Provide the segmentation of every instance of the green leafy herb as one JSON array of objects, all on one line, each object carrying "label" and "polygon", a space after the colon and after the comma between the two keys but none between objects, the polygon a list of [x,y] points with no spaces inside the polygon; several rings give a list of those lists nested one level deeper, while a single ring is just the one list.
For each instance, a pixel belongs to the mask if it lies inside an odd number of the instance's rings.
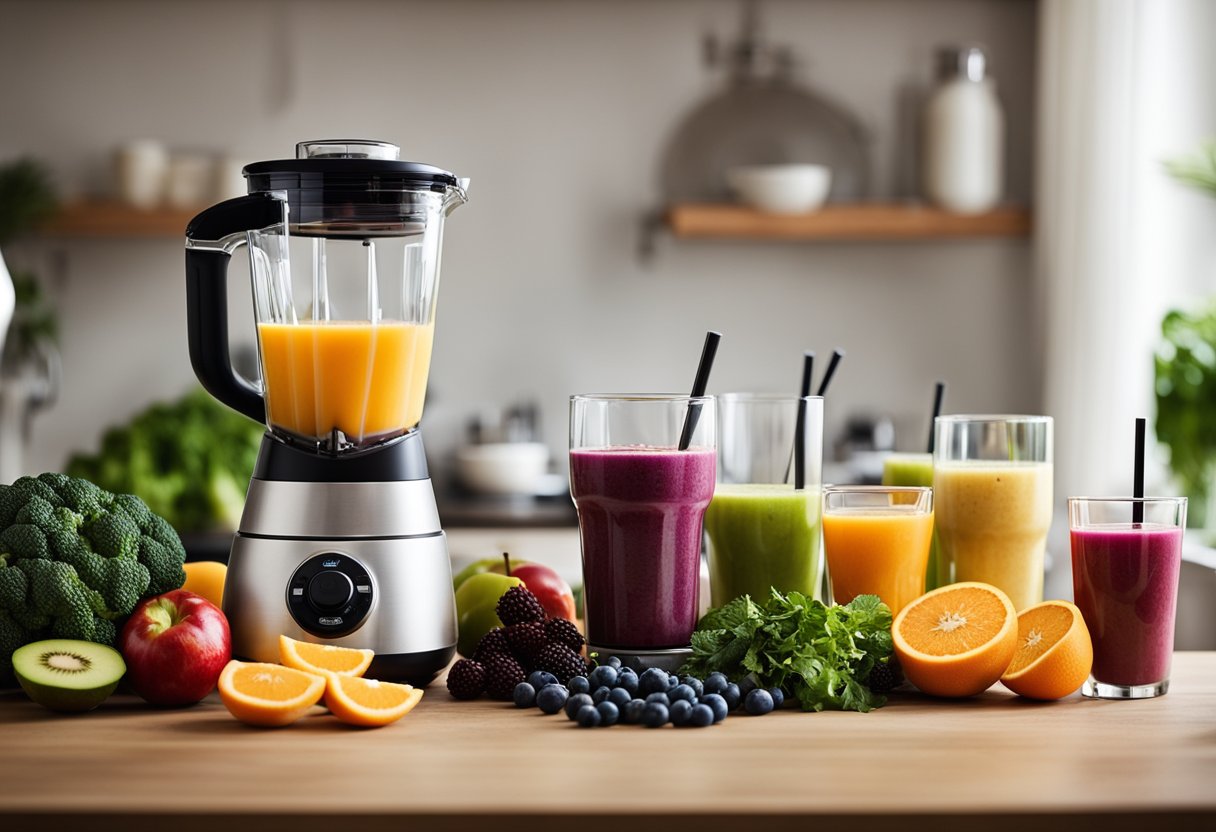
[{"label": "green leafy herb", "polygon": [[735,680],[751,673],[763,687],[781,686],[788,689],[806,711],[849,710],[865,712],[885,704],[885,697],[871,692],[864,683],[872,668],[892,654],[891,626],[892,618],[889,608],[874,595],[859,596],[847,605],[829,607],[796,591],[785,595],[773,589],[771,597],[761,605],[745,595],[704,615],[692,637],[693,657],[682,667],[682,672],[703,676],[716,670]]}]

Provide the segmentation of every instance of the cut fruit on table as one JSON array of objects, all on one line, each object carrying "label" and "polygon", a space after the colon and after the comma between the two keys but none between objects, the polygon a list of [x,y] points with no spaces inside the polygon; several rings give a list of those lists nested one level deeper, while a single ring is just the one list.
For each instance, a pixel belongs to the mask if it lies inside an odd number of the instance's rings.
[{"label": "cut fruit on table", "polygon": [[193,593],[200,595],[222,610],[223,591],[227,572],[227,564],[210,561],[185,562],[183,569],[186,575],[186,580],[181,588]]},{"label": "cut fruit on table", "polygon": [[895,620],[892,629],[894,649],[907,679],[923,692],[942,697],[963,697],[978,694],[994,684],[1008,668],[1018,647],[1018,619],[1012,603],[1006,594],[994,586],[976,582],[964,582],[937,589],[918,598],[902,610]]},{"label": "cut fruit on table", "polygon": [[1091,638],[1079,608],[1067,601],[1051,600],[1025,609],[1018,616],[1018,645],[1012,661],[1000,681],[1013,692],[1026,697],[1045,700],[1061,699],[1079,689],[1090,673],[1093,657]]},{"label": "cut fruit on table", "polygon": [[333,715],[343,722],[363,727],[379,727],[393,723],[409,713],[422,698],[423,691],[411,686],[352,677],[335,675],[330,677],[326,694],[326,704]]},{"label": "cut fruit on table", "polygon": [[116,688],[127,667],[118,651],[96,643],[67,639],[56,639],[29,643],[17,649],[12,656],[13,671],[21,687],[33,701],[51,710],[70,712],[88,711],[100,705]]},{"label": "cut fruit on table", "polygon": [[333,645],[321,645],[292,639],[280,634],[279,643],[280,662],[285,666],[310,673],[324,674],[333,673],[341,676],[360,677],[367,670],[374,657],[374,652],[369,649],[346,648]]},{"label": "cut fruit on table", "polygon": [[287,725],[301,718],[311,707],[319,702],[326,689],[326,676],[267,663],[247,663],[233,660],[225,668],[218,681],[218,687],[223,703],[234,716],[248,724],[266,727],[277,727]]}]

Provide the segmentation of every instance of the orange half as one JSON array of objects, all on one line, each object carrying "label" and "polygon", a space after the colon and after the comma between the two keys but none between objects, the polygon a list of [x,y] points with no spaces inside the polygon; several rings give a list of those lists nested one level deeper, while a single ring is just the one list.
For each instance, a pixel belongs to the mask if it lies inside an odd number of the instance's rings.
[{"label": "orange half", "polygon": [[390,724],[400,719],[412,710],[422,697],[423,691],[410,686],[354,677],[331,675],[328,681],[326,704],[333,715],[343,722],[363,727],[378,727]]},{"label": "orange half", "polygon": [[284,726],[296,721],[320,700],[326,689],[326,676],[267,663],[247,663],[232,659],[223,670],[217,683],[222,701],[231,713],[243,722],[254,725],[272,727]]},{"label": "orange half", "polygon": [[1069,601],[1051,600],[1027,608],[1018,615],[1017,649],[1009,666],[1001,678],[1002,683],[1015,693],[1026,697],[1045,700],[1060,699],[1076,691],[1085,681],[1091,670],[1093,658],[1092,641],[1080,610]]},{"label": "orange half", "polygon": [[317,644],[292,639],[280,634],[279,641],[280,660],[283,665],[306,672],[323,674],[332,673],[344,676],[362,676],[375,656],[371,649],[359,649]]},{"label": "orange half", "polygon": [[995,586],[977,582],[964,582],[946,586],[923,595],[900,611],[892,626],[894,648],[906,677],[922,691],[936,696],[961,697],[978,694],[996,682],[1009,666],[1017,647],[1018,619],[1012,603],[1006,594]]}]

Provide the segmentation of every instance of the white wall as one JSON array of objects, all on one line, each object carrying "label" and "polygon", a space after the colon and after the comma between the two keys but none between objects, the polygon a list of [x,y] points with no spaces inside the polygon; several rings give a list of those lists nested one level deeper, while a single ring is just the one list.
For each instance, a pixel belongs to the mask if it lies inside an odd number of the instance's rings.
[{"label": "white wall", "polygon": [[[854,410],[896,415],[902,446],[920,445],[934,378],[949,380],[948,410],[1036,411],[1040,379],[1030,353],[1029,246],[1025,241],[824,245],[661,241],[655,263],[642,267],[635,258],[638,219],[657,202],[656,172],[664,140],[682,115],[717,84],[700,63],[700,40],[705,31],[734,32],[738,5],[710,0],[431,2],[0,2],[0,159],[31,152],[52,163],[66,193],[105,190],[112,149],[123,140],[150,135],[177,147],[231,151],[248,159],[285,157],[300,138],[365,135],[399,142],[405,156],[435,163],[472,178],[471,202],[450,218],[427,426],[433,453],[452,443],[478,405],[534,397],[541,403],[547,441],[558,454],[565,450],[566,396],[577,391],[684,389],[690,382],[704,330],[725,332],[711,389],[793,390],[803,349],[849,351],[828,401],[829,437]],[[1024,199],[1030,186],[1035,4],[1026,0],[769,0],[763,5],[767,29],[807,59],[806,81],[854,111],[869,130],[876,196],[895,193],[899,89],[930,80],[934,46],[961,41],[987,42],[1010,122],[1010,191]],[[52,469],[73,449],[94,447],[101,428],[191,384],[184,329],[183,254],[179,240],[72,242],[25,247],[44,267],[60,258],[65,391],[59,405],[36,421],[29,468]]]}]

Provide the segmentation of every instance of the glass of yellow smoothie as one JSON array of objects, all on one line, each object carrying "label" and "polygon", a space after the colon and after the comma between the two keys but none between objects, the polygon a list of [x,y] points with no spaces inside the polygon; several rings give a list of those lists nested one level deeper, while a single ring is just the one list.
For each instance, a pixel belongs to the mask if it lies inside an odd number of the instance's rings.
[{"label": "glass of yellow smoothie", "polygon": [[893,615],[925,592],[925,574],[933,535],[934,517],[932,488],[926,487],[853,486],[829,486],[824,489],[823,534],[829,581],[833,603],[844,604],[863,594],[877,595],[890,608]]},{"label": "glass of yellow smoothie", "polygon": [[977,581],[993,584],[1004,591],[1019,611],[1042,600],[1046,536],[1051,524],[1053,503],[1052,418],[1043,416],[984,416],[965,415],[938,417],[935,424],[934,486],[940,574],[946,582]]},{"label": "glass of yellow smoothie", "polygon": [[[783,592],[797,591],[813,598],[820,581],[820,522],[823,398],[731,393],[717,396],[718,434],[717,486],[705,516],[712,607],[719,607],[745,593],[758,600],[768,599],[772,587]],[[795,488],[795,449],[802,458],[803,488]]]}]

